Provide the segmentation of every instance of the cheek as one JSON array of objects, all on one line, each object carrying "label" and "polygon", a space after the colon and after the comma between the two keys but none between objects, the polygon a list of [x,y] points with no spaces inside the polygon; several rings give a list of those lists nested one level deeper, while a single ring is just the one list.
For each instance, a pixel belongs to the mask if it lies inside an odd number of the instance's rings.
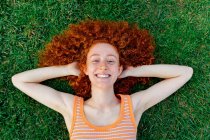
[{"label": "cheek", "polygon": [[87,67],[87,72],[88,74],[92,74],[94,72],[95,68],[94,66],[90,65]]},{"label": "cheek", "polygon": [[120,72],[118,67],[114,67],[113,69],[112,67],[112,71],[114,74],[118,74]]}]

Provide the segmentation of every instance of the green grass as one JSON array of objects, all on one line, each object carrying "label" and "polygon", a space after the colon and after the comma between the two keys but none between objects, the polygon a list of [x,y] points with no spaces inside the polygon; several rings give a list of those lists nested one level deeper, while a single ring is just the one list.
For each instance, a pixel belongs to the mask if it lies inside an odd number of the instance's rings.
[{"label": "green grass", "polygon": [[[124,20],[138,23],[139,27],[148,29],[155,39],[156,47],[155,55],[156,59],[155,63],[168,64],[188,65],[194,69],[194,74],[191,80],[174,94],[165,100],[144,113],[138,127],[138,140],[157,140],[161,139],[166,140],[170,139],[187,140],[206,140],[210,139],[209,102],[209,54],[210,50],[209,46],[209,32],[207,8],[208,0],[153,0],[149,1],[135,0],[106,0],[102,1],[90,0],[74,0],[69,2],[69,0],[50,0],[41,2],[37,0],[28,2],[21,0],[15,1],[7,0],[9,1],[2,0],[0,6],[0,63],[0,108],[0,139],[5,140],[18,139],[22,140],[61,139],[69,139],[68,133],[63,119],[61,115],[39,103],[21,92],[12,85],[11,80],[11,76],[17,73],[27,70],[35,68],[38,60],[37,53],[53,36],[63,31],[71,23],[76,23],[86,18],[114,20]],[[50,80],[43,83],[59,90],[74,94],[65,81],[54,80]],[[146,86],[138,85],[132,90],[135,91],[148,87],[155,83],[155,78],[152,83]]]}]

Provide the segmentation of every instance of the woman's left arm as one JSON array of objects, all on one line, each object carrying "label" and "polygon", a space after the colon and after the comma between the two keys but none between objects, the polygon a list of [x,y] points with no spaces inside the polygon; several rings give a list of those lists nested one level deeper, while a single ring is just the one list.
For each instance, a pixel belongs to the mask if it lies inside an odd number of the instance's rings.
[{"label": "woman's left arm", "polygon": [[143,112],[166,98],[172,94],[180,88],[188,81],[189,81],[193,74],[193,70],[191,67],[178,65],[162,64],[156,64],[152,65],[145,65],[128,69],[128,70],[123,71],[123,72],[120,77],[122,78],[125,77],[129,76],[136,77],[155,77],[162,78],[166,79],[156,84],[145,90],[137,92],[131,95],[133,100],[135,100],[136,104],[136,110],[139,110]]}]

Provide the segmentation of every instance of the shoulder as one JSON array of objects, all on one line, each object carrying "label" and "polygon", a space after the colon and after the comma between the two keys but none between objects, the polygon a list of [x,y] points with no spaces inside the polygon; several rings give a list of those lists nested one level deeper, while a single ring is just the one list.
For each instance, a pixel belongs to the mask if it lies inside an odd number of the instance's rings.
[{"label": "shoulder", "polygon": [[62,94],[62,97],[66,107],[66,112],[64,113],[67,113],[62,115],[72,115],[73,114],[73,110],[74,106],[75,98],[78,97],[78,96],[70,94],[69,94],[65,93],[67,94]]},{"label": "shoulder", "polygon": [[137,98],[135,94],[127,95],[129,94],[120,94],[122,98],[123,96],[124,100],[125,98],[130,99],[130,103],[132,107],[133,112],[136,112],[137,110],[138,102]]},{"label": "shoulder", "polygon": [[143,113],[144,112],[144,108],[143,105],[139,105],[139,100],[142,100],[140,99],[142,95],[133,93],[133,94],[130,95],[131,103],[132,103],[133,111],[134,113],[138,112],[139,114],[140,112]]}]

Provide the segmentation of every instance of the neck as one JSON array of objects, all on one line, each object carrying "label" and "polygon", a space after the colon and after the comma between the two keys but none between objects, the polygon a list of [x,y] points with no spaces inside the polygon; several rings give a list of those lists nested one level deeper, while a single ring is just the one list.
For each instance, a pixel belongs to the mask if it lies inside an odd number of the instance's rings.
[{"label": "neck", "polygon": [[91,89],[91,93],[92,97],[90,98],[88,102],[93,106],[99,108],[103,108],[103,109],[112,107],[117,104],[119,103],[119,101],[116,96],[115,96],[113,87],[100,88],[92,86]]}]

